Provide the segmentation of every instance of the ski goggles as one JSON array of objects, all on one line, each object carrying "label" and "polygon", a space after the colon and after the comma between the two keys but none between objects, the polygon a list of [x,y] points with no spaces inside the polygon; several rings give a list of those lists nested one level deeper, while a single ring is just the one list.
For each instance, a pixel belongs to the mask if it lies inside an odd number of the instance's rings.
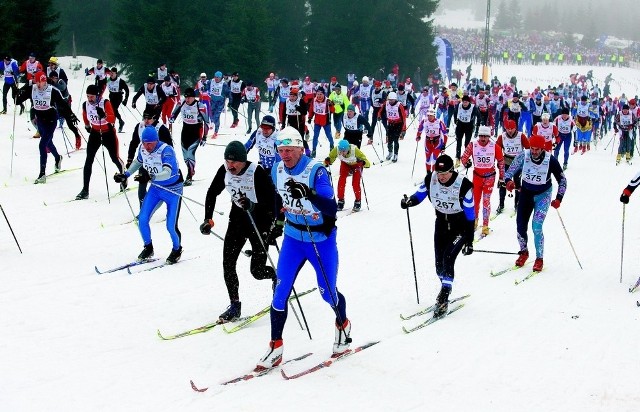
[{"label": "ski goggles", "polygon": [[301,138],[287,138],[280,140],[276,139],[275,143],[277,147],[304,147],[303,142]]}]

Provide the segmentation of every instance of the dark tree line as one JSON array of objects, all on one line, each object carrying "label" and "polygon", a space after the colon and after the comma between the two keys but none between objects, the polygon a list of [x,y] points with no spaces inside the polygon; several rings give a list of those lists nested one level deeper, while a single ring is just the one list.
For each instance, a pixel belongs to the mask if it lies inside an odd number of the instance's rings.
[{"label": "dark tree line", "polygon": [[299,77],[307,75],[319,80],[335,75],[342,80],[347,72],[353,71],[360,77],[364,75],[379,75],[382,67],[387,74],[396,63],[400,66],[400,74],[412,73],[420,66],[426,74],[436,67],[436,51],[433,45],[434,32],[431,18],[439,0],[425,0],[384,2],[377,0],[348,1],[344,0],[237,0],[225,3],[213,3],[207,0],[193,0],[178,3],[167,0],[54,0],[20,0],[5,0],[0,14],[7,36],[0,36],[1,48],[22,58],[34,50],[42,61],[53,55],[72,55],[74,36],[78,55],[87,55],[104,59],[108,66],[119,65],[134,84],[139,84],[162,63],[178,71],[188,85],[203,71],[211,77],[215,71],[231,72],[239,71],[244,80],[262,81],[273,70],[283,77]]},{"label": "dark tree line", "polygon": [[11,56],[20,62],[26,59],[31,52],[35,53],[38,59],[45,64],[49,57],[55,55],[58,42],[58,32],[60,27],[58,23],[59,14],[54,8],[51,0],[43,0],[39,1],[31,0],[3,0],[0,10],[0,20],[2,24],[2,33],[0,37],[0,52]]}]

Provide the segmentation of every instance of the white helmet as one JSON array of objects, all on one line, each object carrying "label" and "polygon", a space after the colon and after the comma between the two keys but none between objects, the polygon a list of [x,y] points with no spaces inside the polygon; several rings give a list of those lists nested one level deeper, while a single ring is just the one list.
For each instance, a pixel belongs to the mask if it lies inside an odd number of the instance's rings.
[{"label": "white helmet", "polygon": [[368,76],[363,76],[362,78],[362,82],[369,82],[369,80]]},{"label": "white helmet", "polygon": [[358,86],[359,84],[357,80],[354,80],[353,83],[354,86]]},{"label": "white helmet", "polygon": [[436,111],[431,107],[428,109],[427,110],[427,116],[434,116],[436,115]]},{"label": "white helmet", "polygon": [[397,100],[398,98],[397,99],[397,94],[394,92],[390,92],[387,97],[387,100]]},{"label": "white helmet", "polygon": [[491,130],[489,126],[483,126],[485,125],[478,127],[478,135],[485,136],[490,136],[491,134]]}]

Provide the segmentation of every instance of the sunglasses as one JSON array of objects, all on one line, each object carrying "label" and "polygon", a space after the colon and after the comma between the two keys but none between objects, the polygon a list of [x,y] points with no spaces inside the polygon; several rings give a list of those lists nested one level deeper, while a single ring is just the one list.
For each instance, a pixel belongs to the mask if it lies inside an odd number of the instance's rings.
[{"label": "sunglasses", "polygon": [[449,173],[453,171],[451,170],[447,170],[449,171],[436,172],[438,176],[439,175],[444,175]]},{"label": "sunglasses", "polygon": [[293,142],[300,143],[302,142],[302,140],[297,138],[285,138],[287,139],[277,140],[277,138],[275,142],[276,146],[288,146],[292,144]]}]

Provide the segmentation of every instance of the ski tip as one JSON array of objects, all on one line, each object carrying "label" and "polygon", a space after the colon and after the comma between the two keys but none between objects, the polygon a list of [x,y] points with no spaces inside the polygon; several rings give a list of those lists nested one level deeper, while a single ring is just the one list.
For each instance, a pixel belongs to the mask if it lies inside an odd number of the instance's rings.
[{"label": "ski tip", "polygon": [[200,392],[204,392],[208,390],[208,386],[207,388],[203,388],[201,389],[197,387],[196,386],[193,381],[194,380],[190,380],[191,388],[195,391]]},{"label": "ski tip", "polygon": [[94,268],[97,274],[100,275],[103,273],[96,267],[98,266],[94,266]]},{"label": "ski tip", "polygon": [[161,333],[159,329],[157,331],[157,335],[160,339],[165,340],[167,340]]}]

